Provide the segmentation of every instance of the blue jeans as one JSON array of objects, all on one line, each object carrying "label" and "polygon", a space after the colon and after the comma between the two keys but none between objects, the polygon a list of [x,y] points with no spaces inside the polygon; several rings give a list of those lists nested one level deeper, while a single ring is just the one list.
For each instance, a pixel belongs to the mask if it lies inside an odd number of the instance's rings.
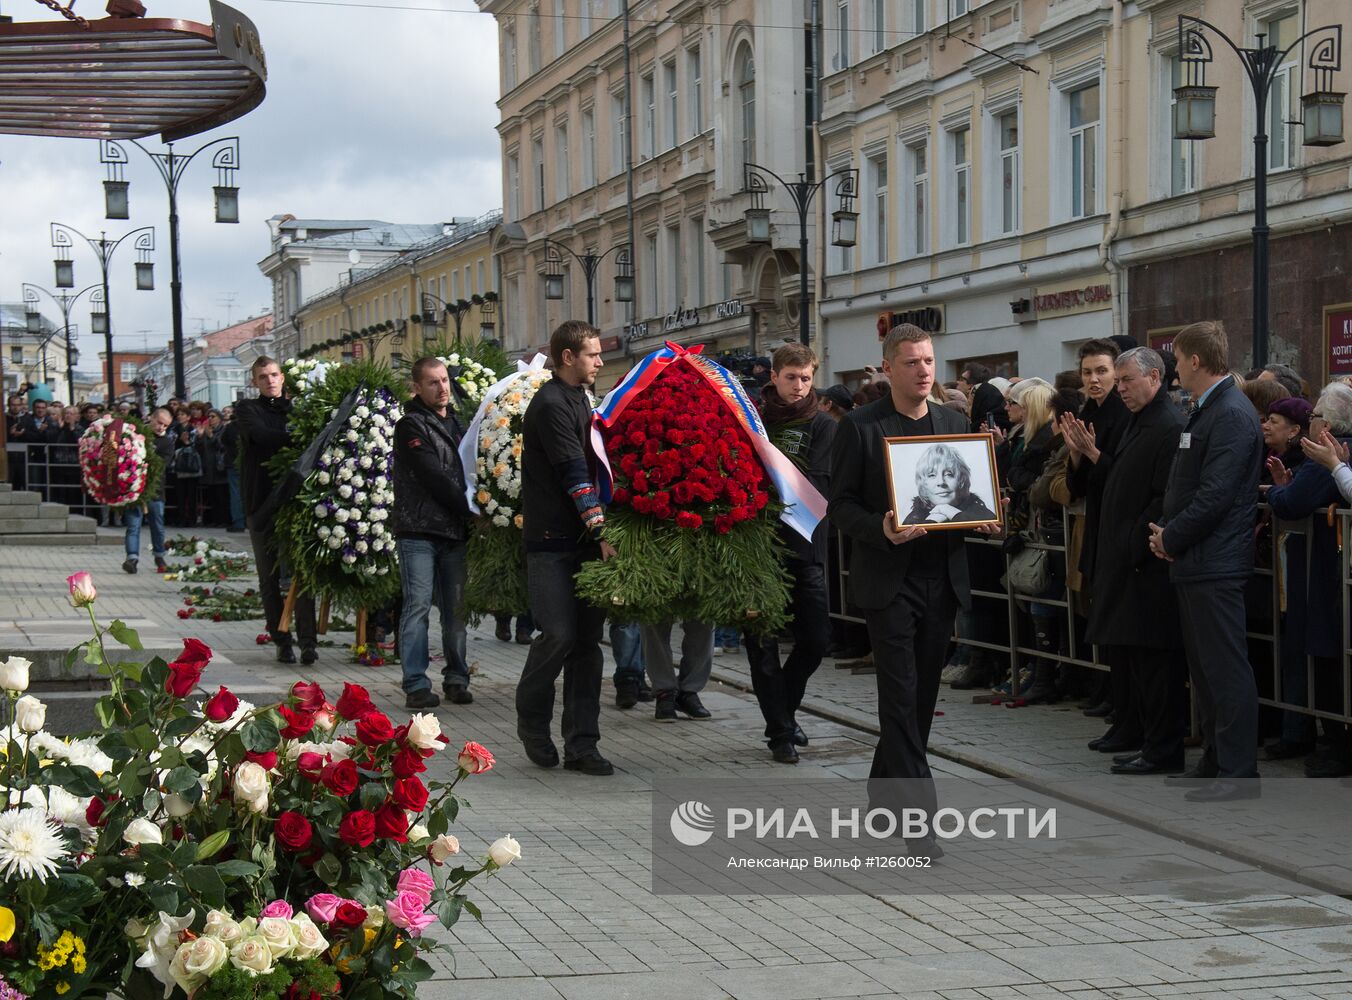
[{"label": "blue jeans", "polygon": [[645,661],[641,639],[640,626],[635,622],[624,624],[612,622],[610,626],[610,638],[613,657],[616,665],[613,680],[617,682],[623,679],[630,679],[641,684],[645,669]]},{"label": "blue jeans", "polygon": [[441,614],[442,647],[445,658],[442,680],[443,685],[469,686],[469,674],[465,659],[466,629],[460,610],[466,578],[465,544],[460,542],[397,538],[397,547],[403,596],[398,637],[403,677],[401,686],[406,694],[432,687],[427,675],[429,662],[428,625],[430,607],[435,600]]},{"label": "blue jeans", "polygon": [[[145,516],[139,504],[123,508],[126,523],[125,548],[128,560],[135,563],[139,558],[141,526]],[[151,537],[154,556],[158,560],[163,559],[167,551],[164,534],[164,500],[147,501]]]},{"label": "blue jeans", "polygon": [[245,527],[245,517],[242,505],[239,469],[230,466],[227,470],[227,480],[229,500],[229,510],[230,528],[242,531]]}]

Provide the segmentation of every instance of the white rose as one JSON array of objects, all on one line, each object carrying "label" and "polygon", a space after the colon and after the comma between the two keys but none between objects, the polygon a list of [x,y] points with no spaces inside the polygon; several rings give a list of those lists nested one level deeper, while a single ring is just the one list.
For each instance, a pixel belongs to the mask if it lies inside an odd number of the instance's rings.
[{"label": "white rose", "polygon": [[363,929],[378,930],[385,924],[386,918],[384,909],[376,905],[366,905],[367,917],[362,926]]},{"label": "white rose", "polygon": [[368,542],[360,540],[354,544],[355,551],[359,554],[365,554],[368,550]]},{"label": "white rose", "polygon": [[123,832],[123,839],[129,844],[135,845],[148,844],[163,844],[163,834],[158,826],[146,818],[137,818],[131,822]]},{"label": "white rose", "polygon": [[222,941],[205,935],[180,946],[170,967],[170,974],[184,991],[190,993],[208,980],[225,965],[229,958],[229,949]]},{"label": "white rose", "polygon": [[296,943],[291,956],[300,961],[315,957],[328,949],[329,943],[307,913],[302,911],[290,919],[296,939]]},{"label": "white rose", "polygon": [[327,544],[331,550],[336,550],[342,547],[342,537],[334,535],[328,539]]},{"label": "white rose", "polygon": [[359,405],[354,412],[356,416],[364,420],[371,415],[371,410],[365,405]]},{"label": "white rose", "polygon": [[254,975],[266,974],[272,971],[272,956],[267,942],[259,934],[240,939],[230,950],[230,961],[234,966]]},{"label": "white rose", "polygon": [[164,803],[167,814],[173,818],[184,818],[193,811],[194,805],[181,795],[177,793],[169,793],[164,798]]},{"label": "white rose", "polygon": [[317,475],[317,482],[321,485],[325,485],[329,484],[331,478],[329,473],[321,470]]},{"label": "white rose", "polygon": [[354,414],[348,418],[348,423],[350,427],[355,428],[359,426],[361,422],[359,417]]},{"label": "white rose", "polygon": [[356,560],[355,554],[348,553],[342,556],[342,563],[349,565],[355,564]]},{"label": "white rose", "polygon": [[489,851],[489,858],[500,867],[504,867],[521,858],[521,852],[519,843],[509,835],[500,838],[491,845]]},{"label": "white rose", "polygon": [[39,700],[33,696],[25,695],[14,704],[15,720],[20,730],[27,733],[36,733],[42,730],[45,724],[46,706]]},{"label": "white rose", "polygon": [[236,768],[234,783],[234,801],[247,805],[251,812],[262,813],[267,809],[269,788],[266,770],[260,765],[251,761],[245,761]]},{"label": "white rose", "polygon": [[210,910],[207,916],[204,934],[219,940],[227,946],[237,943],[243,936],[243,931],[239,923],[232,918],[228,913],[220,910]]},{"label": "white rose", "polygon": [[329,538],[332,532],[328,526],[320,526],[317,530],[317,535],[321,540],[325,540]]},{"label": "white rose", "polygon": [[314,509],[314,516],[321,519],[327,516],[327,507],[323,504],[317,504]]},{"label": "white rose", "polygon": [[354,430],[349,429],[346,433],[345,439],[350,442],[354,442],[358,441],[359,437],[358,433]]},{"label": "white rose", "polygon": [[428,848],[429,855],[434,862],[439,865],[444,864],[448,858],[459,853],[460,849],[458,838],[449,834],[443,834],[436,838]]},{"label": "white rose", "polygon": [[266,917],[258,921],[258,933],[267,943],[274,960],[282,959],[291,954],[298,942],[296,929],[288,918],[276,917]]},{"label": "white rose", "polygon": [[364,492],[357,492],[354,497],[355,504],[364,505],[367,501],[367,494]]},{"label": "white rose", "polygon": [[345,499],[352,496],[353,490],[351,486],[347,484],[345,484],[339,487],[338,492],[339,496]]},{"label": "white rose", "polygon": [[14,692],[24,692],[28,687],[31,661],[20,656],[11,656],[0,662],[0,688]]},{"label": "white rose", "polygon": [[428,713],[417,713],[411,717],[407,734],[407,739],[409,743],[421,750],[428,750],[439,749],[441,744],[438,738],[441,734],[441,729],[439,721],[435,715]]},{"label": "white rose", "polygon": [[414,842],[426,839],[430,837],[430,832],[425,825],[418,823],[410,827],[407,833],[409,840]]},{"label": "white rose", "polygon": [[335,519],[340,523],[346,523],[350,516],[347,510],[340,508],[334,514]]}]

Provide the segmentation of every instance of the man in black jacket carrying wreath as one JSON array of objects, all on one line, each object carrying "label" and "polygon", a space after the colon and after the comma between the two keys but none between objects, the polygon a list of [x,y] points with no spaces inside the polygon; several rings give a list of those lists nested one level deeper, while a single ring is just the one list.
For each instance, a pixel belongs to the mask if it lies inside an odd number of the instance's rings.
[{"label": "man in black jacket carrying wreath", "polygon": [[[251,380],[260,396],[237,403],[234,419],[239,428],[240,464],[242,502],[258,572],[267,630],[276,645],[278,662],[288,664],[296,663],[291,633],[279,630],[284,603],[281,586],[284,569],[277,552],[273,523],[257,516],[275,486],[267,466],[274,454],[291,444],[287,423],[292,404],[283,395],[284,379],[277,361],[267,356],[259,356],[251,367]],[[317,660],[315,609],[313,595],[298,593],[293,610],[304,663],[311,664]]]},{"label": "man in black jacket carrying wreath", "polygon": [[403,600],[399,624],[399,649],[407,708],[418,710],[434,708],[441,703],[428,678],[428,616],[434,599],[440,611],[444,662],[442,691],[453,704],[469,704],[473,701],[465,657],[466,629],[460,610],[466,578],[466,523],[469,516],[465,477],[458,451],[463,432],[450,405],[452,397],[450,377],[445,364],[435,357],[422,357],[414,363],[410,377],[415,394],[395,427],[393,531],[396,537]]},{"label": "man in black jacket carrying wreath", "polygon": [[529,604],[539,633],[534,637],[516,692],[518,732],[528,758],[540,767],[556,767],[560,757],[550,736],[556,680],[563,673],[564,768],[598,776],[613,774],[613,766],[598,752],[600,691],[604,659],[600,646],[606,613],[577,597],[574,578],[585,561],[614,556],[615,548],[600,539],[604,516],[597,483],[595,460],[588,443],[593,413],[588,391],[603,364],[598,329],[574,319],[561,324],[549,338],[555,375],[533,396],[523,419],[522,504]]}]

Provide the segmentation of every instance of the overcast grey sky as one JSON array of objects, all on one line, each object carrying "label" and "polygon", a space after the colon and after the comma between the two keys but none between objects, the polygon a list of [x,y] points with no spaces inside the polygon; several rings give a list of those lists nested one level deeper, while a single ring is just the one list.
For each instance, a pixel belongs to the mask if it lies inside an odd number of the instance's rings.
[{"label": "overcast grey sky", "polygon": [[[344,0],[346,6],[277,0],[228,0],[256,23],[268,58],[267,96],[257,109],[229,125],[175,144],[183,154],[218,136],[241,136],[240,225],[214,224],[210,153],[194,161],[179,187],[185,328],[188,337],[226,324],[228,298],[233,296],[232,321],[270,309],[270,289],[256,265],[270,251],[265,220],[274,214],[332,218],[372,218],[405,223],[440,222],[455,216],[476,216],[501,205],[500,149],[496,132],[498,83],[496,30],[492,17],[475,11],[473,0]],[[54,287],[49,222],[63,222],[95,238],[105,228],[111,237],[145,225],[156,226],[156,291],[135,291],[130,241],[117,250],[110,293],[116,350],[161,349],[171,337],[166,191],[150,159],[130,149],[130,221],[106,221],[96,141],[0,136],[0,301],[21,302],[21,282]],[[210,23],[208,0],[144,0],[150,16],[174,16]],[[80,371],[94,371],[103,338],[88,336],[88,309],[83,299],[71,318],[80,327]],[[98,262],[90,249],[75,250],[76,291],[99,280]],[[51,14],[30,0],[8,0],[3,10],[21,21],[43,20]],[[359,4],[381,2],[429,10],[360,9]],[[103,0],[85,0],[81,13],[102,12]],[[50,306],[46,314],[59,324],[59,312]]]}]

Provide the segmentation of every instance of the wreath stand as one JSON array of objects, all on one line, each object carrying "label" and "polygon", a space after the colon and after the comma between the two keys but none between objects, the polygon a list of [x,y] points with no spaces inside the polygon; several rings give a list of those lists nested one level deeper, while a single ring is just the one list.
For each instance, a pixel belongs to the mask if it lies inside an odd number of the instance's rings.
[{"label": "wreath stand", "polygon": [[[293,579],[290,585],[285,599],[279,623],[279,632],[290,633],[298,591],[297,584]],[[317,612],[316,635],[327,635],[330,618],[331,601],[330,595],[326,594],[321,596]],[[357,609],[355,628],[356,632],[355,645],[366,646],[367,622],[367,612],[365,608]]]}]

